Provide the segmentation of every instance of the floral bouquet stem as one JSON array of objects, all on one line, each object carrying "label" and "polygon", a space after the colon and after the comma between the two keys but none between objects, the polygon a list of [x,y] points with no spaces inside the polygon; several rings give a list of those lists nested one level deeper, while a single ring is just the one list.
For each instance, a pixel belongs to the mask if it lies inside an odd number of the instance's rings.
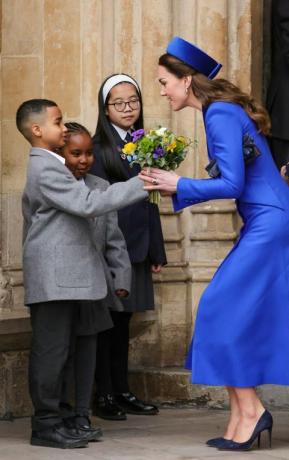
[{"label": "floral bouquet stem", "polygon": [[[161,201],[161,196],[159,191],[158,190],[154,190],[149,192],[149,202],[154,204],[159,205]],[[145,185],[151,185],[151,183],[149,182],[145,182]],[[148,167],[148,172],[150,175],[150,167]]]},{"label": "floral bouquet stem", "polygon": [[159,191],[158,190],[154,190],[149,192],[149,202],[154,204],[159,205],[161,201],[161,196]]}]

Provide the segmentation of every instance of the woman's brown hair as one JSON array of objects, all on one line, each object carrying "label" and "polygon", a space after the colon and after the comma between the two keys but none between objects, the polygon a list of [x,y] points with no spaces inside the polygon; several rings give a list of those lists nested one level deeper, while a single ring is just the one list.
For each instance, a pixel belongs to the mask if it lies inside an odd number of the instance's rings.
[{"label": "woman's brown hair", "polygon": [[164,67],[171,73],[180,78],[187,76],[192,76],[192,90],[194,94],[201,102],[204,107],[215,101],[233,102],[241,105],[248,115],[256,124],[260,132],[266,135],[269,134],[271,125],[269,116],[265,108],[254,99],[254,98],[243,92],[236,86],[225,79],[220,79],[210,80],[204,75],[198,72],[194,69],[173,56],[169,54],[164,54],[159,59],[159,65]]}]

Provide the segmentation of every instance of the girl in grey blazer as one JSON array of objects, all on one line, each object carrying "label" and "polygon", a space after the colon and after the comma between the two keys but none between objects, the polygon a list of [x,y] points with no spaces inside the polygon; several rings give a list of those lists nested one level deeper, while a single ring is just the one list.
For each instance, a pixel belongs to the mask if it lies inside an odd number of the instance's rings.
[{"label": "girl in grey blazer", "polygon": [[[87,440],[92,441],[98,440],[101,435],[100,429],[92,428],[89,416],[90,403],[94,379],[97,337],[97,333],[108,329],[113,326],[108,307],[120,311],[124,309],[118,297],[126,297],[130,291],[131,277],[131,265],[124,237],[118,225],[117,212],[110,212],[100,217],[89,219],[92,240],[99,253],[105,272],[108,288],[108,294],[104,300],[83,302],[79,309],[79,314],[76,332],[75,350],[70,356],[74,359],[74,363],[70,361],[65,374],[61,407],[66,411],[65,421],[66,425],[87,434]],[[66,145],[59,151],[65,159],[65,164],[78,181],[92,190],[106,190],[109,185],[107,181],[87,173],[91,167],[93,162],[92,140],[90,134],[86,128],[78,123],[64,123],[68,130]],[[73,379],[73,373],[75,385],[75,409],[73,413],[69,401],[70,393],[69,389]]]}]

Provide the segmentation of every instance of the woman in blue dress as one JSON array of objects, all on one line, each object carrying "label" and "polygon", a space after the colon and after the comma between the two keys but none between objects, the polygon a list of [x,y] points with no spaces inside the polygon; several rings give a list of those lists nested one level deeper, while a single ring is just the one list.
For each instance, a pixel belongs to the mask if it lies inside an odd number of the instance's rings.
[{"label": "woman in blue dress", "polygon": [[[250,449],[262,431],[267,430],[271,442],[272,418],[256,394],[255,387],[264,384],[289,385],[289,239],[288,235],[289,217],[289,189],[275,166],[265,138],[270,128],[268,113],[253,99],[225,79],[212,80],[222,66],[195,46],[176,36],[168,46],[166,54],[159,58],[158,77],[161,87],[161,95],[167,97],[174,112],[190,106],[203,112],[209,159],[216,161],[219,173],[212,179],[193,179],[179,176],[175,173],[154,169],[143,171],[140,177],[153,185],[145,187],[149,190],[158,189],[172,196],[175,212],[191,205],[213,199],[235,199],[243,224],[238,241],[220,266],[202,296],[199,304],[192,343],[188,354],[187,363],[192,372],[192,383],[225,386],[229,395],[231,411],[228,425],[224,436],[208,441],[208,445],[224,449],[241,450]],[[243,141],[248,135],[253,141],[253,151],[260,153],[253,161],[246,165],[244,160]]]}]

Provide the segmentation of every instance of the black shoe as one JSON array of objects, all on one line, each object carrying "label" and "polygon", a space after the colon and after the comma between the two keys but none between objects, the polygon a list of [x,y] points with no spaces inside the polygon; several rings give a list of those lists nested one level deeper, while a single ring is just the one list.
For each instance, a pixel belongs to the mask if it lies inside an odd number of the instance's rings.
[{"label": "black shoe", "polygon": [[80,438],[85,440],[89,442],[94,441],[99,441],[103,435],[101,428],[95,428],[91,426],[91,422],[88,416],[81,416],[77,415],[75,416],[64,419],[64,423],[66,427],[72,434],[72,435]]},{"label": "black shoe", "polygon": [[70,432],[66,427],[61,424],[43,430],[37,431],[32,431],[31,441],[31,445],[38,446],[58,448],[66,449],[78,448],[86,447],[88,444],[87,440],[74,436]]},{"label": "black shoe", "polygon": [[157,407],[153,405],[144,402],[139,399],[131,392],[124,393],[115,395],[115,399],[117,403],[126,413],[138,415],[155,415],[159,412]]},{"label": "black shoe", "polygon": [[89,442],[94,441],[98,441],[102,438],[103,434],[101,428],[97,428],[93,427],[92,426],[91,422],[88,416],[81,416],[77,415],[75,418],[76,429],[81,433],[82,433],[87,436],[86,437],[86,438]]},{"label": "black shoe", "polygon": [[112,395],[109,394],[104,396],[98,396],[95,402],[94,415],[95,415],[103,419],[112,420],[126,420],[127,418],[125,413],[122,409],[116,402]]}]

